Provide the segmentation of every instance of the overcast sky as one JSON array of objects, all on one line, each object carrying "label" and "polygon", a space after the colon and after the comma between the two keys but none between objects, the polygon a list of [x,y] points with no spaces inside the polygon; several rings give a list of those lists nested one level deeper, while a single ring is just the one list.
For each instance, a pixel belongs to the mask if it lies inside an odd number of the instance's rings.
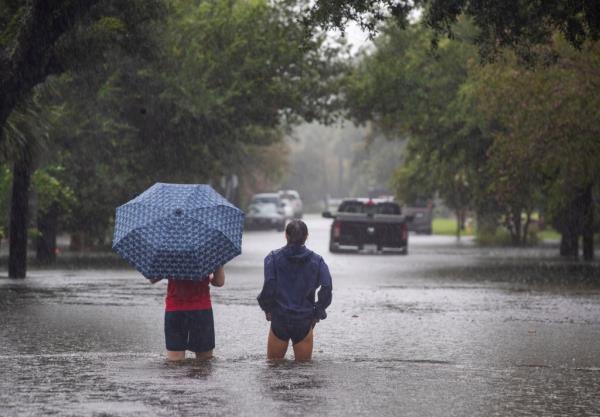
[{"label": "overcast sky", "polygon": [[[345,35],[349,42],[352,46],[351,50],[352,54],[356,54],[362,47],[366,47],[372,44],[367,32],[363,31],[357,23],[351,21],[346,25]],[[422,16],[422,10],[417,9],[411,11],[408,18],[409,22],[412,23],[418,22]],[[332,30],[331,33],[333,37],[340,35],[340,31],[336,31]]]},{"label": "overcast sky", "polygon": [[[359,25],[351,21],[346,28],[345,33],[348,43],[352,45],[351,49],[351,53],[354,55],[359,51],[361,47],[368,46],[371,42],[368,37],[368,33],[364,32]],[[341,33],[339,30],[331,30],[330,33],[332,37],[339,37]]]}]

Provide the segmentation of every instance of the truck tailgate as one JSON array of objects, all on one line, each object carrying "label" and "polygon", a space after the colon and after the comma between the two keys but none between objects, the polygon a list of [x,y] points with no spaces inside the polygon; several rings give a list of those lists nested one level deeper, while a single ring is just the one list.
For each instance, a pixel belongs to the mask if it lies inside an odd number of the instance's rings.
[{"label": "truck tailgate", "polygon": [[398,248],[406,245],[406,228],[404,216],[398,215],[380,215],[376,214],[371,216],[365,214],[345,213],[336,218],[339,236],[336,240],[341,245],[346,245],[361,246],[367,244],[374,244],[380,247],[391,247]]}]

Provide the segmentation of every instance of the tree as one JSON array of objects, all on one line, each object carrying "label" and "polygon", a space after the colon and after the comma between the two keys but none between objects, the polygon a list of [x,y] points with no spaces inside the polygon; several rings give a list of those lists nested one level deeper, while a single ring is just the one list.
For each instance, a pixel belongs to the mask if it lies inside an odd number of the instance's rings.
[{"label": "tree", "polygon": [[9,277],[14,278],[24,278],[26,273],[26,261],[29,219],[30,210],[29,205],[29,198],[31,178],[34,168],[34,155],[45,135],[46,121],[39,113],[39,106],[35,95],[32,95],[13,112],[8,120],[5,130],[6,134],[6,139],[2,144],[1,148],[4,158],[12,163],[11,179],[12,181],[9,216]]},{"label": "tree", "polygon": [[[122,36],[124,27],[119,25],[121,30],[111,31],[116,23],[136,21],[140,23],[151,17],[157,17],[158,1],[133,1],[125,3],[111,0],[91,0],[63,1],[33,0],[26,2],[10,0],[1,0],[0,5],[0,141],[2,140],[4,125],[13,110],[34,88],[52,74],[59,74],[78,64],[86,56],[101,54],[103,48],[95,49],[89,46],[101,47],[116,36]],[[126,29],[134,29],[135,25],[131,24]]]},{"label": "tree", "polygon": [[32,113],[28,105],[36,102],[38,92],[33,90],[50,75],[73,71],[102,60],[107,47],[118,42],[124,49],[141,47],[139,35],[150,21],[158,16],[161,2],[155,1],[133,1],[125,3],[116,1],[30,1],[24,4],[7,0],[0,2],[1,17],[0,22],[0,145],[6,146],[7,139],[16,138],[15,156],[11,204],[10,235],[9,276],[13,278],[24,278],[26,273],[28,212],[29,187],[33,168],[35,144],[39,142],[39,138],[31,134],[28,125],[37,124],[37,114]]},{"label": "tree", "polygon": [[600,15],[596,0],[559,0],[531,1],[527,0],[505,1],[471,0],[337,0],[318,0],[304,10],[305,20],[343,29],[351,19],[373,32],[380,23],[390,17],[402,26],[406,26],[412,13],[422,12],[422,21],[433,30],[432,39],[436,42],[441,35],[455,36],[455,25],[464,15],[472,20],[477,29],[478,33],[474,39],[483,58],[491,58],[504,47],[512,48],[525,58],[535,56],[532,46],[544,44],[557,32],[561,33],[568,42],[577,48],[581,47],[586,40],[600,40]]},{"label": "tree", "polygon": [[[345,95],[350,116],[359,123],[370,121],[392,137],[409,137],[406,155],[406,169],[397,170],[394,182],[400,198],[404,200],[425,194],[431,197],[437,192],[456,213],[459,227],[467,209],[475,206],[475,198],[483,187],[481,172],[489,139],[483,132],[477,114],[471,111],[473,104],[468,95],[468,82],[469,61],[476,57],[476,51],[470,44],[461,40],[443,41],[434,53],[427,48],[431,33],[418,25],[412,25],[403,29],[393,24],[384,27],[382,35],[375,41],[376,51],[362,59],[348,78]],[[456,29],[457,34],[468,38],[471,30],[467,22],[462,22],[462,26]]]},{"label": "tree", "polygon": [[597,66],[600,61],[600,42],[586,42],[579,51],[573,50],[561,36],[556,35],[551,44],[539,51],[539,55],[551,57],[550,63],[540,63],[528,68],[519,65],[514,54],[508,52],[496,63],[477,70],[479,110],[497,127],[493,130],[494,144],[491,150],[492,159],[502,166],[510,178],[511,187],[507,191],[512,199],[542,191],[547,198],[545,206],[547,212],[563,235],[561,253],[567,256],[578,256],[578,237],[584,235],[584,258],[589,259],[593,258],[594,208],[593,190],[600,182],[600,130],[596,122],[600,116],[600,99],[596,93],[600,88],[600,73]]},{"label": "tree", "polygon": [[59,224],[59,220],[69,214],[71,209],[76,203],[75,195],[74,191],[60,182],[57,178],[57,174],[61,172],[63,167],[51,166],[44,167],[46,168],[36,170],[31,179],[32,184],[36,194],[36,225],[38,234],[36,238],[36,255],[38,262],[45,263],[52,263],[56,260],[57,244],[57,237]]},{"label": "tree", "polygon": [[[356,143],[352,148],[353,153],[352,158],[352,164],[350,168],[350,173],[353,183],[350,189],[352,195],[368,195],[379,190],[386,192],[392,193],[390,185],[390,175],[403,160],[406,142],[400,139],[394,138],[388,138],[374,132],[365,133],[366,138],[362,137],[361,143]],[[408,200],[402,200],[407,203],[413,203],[417,200]]]},{"label": "tree", "polygon": [[85,68],[49,78],[45,86],[55,93],[45,98],[45,109],[57,109],[58,115],[49,132],[49,156],[44,163],[62,168],[52,175],[75,194],[70,212],[66,217],[64,227],[73,233],[79,247],[102,247],[110,243],[114,208],[157,181],[170,182],[211,182],[217,186],[222,175],[238,174],[243,191],[253,184],[280,175],[286,155],[280,146],[286,127],[301,119],[326,119],[342,65],[336,58],[336,47],[325,45],[323,33],[308,34],[305,28],[294,19],[295,12],[291,4],[274,6],[265,1],[213,1],[195,2],[175,1],[159,27],[148,34],[156,42],[156,50],[149,56],[115,48],[105,51],[106,61],[90,70]]}]

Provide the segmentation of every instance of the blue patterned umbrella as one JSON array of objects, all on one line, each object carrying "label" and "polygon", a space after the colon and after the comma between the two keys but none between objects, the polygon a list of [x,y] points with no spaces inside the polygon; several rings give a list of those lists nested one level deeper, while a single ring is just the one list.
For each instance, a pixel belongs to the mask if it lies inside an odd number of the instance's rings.
[{"label": "blue patterned umbrella", "polygon": [[241,247],[244,213],[230,203],[208,185],[156,183],[134,199],[117,208],[113,245],[113,249],[147,278],[200,279],[205,278],[217,268],[241,253]]}]

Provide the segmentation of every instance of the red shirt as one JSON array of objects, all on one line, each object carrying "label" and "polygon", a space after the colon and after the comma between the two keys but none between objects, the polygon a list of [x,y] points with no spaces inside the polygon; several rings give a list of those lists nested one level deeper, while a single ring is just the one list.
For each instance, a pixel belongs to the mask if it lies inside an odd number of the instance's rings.
[{"label": "red shirt", "polygon": [[199,310],[207,310],[212,308],[210,296],[209,279],[198,280],[182,280],[168,279],[167,293],[165,301],[165,307],[166,311]]}]

